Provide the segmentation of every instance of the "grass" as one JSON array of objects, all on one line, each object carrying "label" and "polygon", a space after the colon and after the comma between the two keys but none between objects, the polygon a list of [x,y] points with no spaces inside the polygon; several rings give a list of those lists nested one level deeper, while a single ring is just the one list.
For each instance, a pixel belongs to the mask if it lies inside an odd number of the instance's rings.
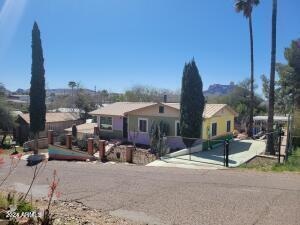
[{"label": "grass", "polygon": [[250,165],[244,164],[240,166],[240,168],[249,169],[253,169],[266,172],[272,171],[275,172],[287,172],[285,171],[292,172],[300,172],[300,147],[297,147],[297,149],[293,151],[292,156],[291,154],[288,158],[288,161],[282,164],[278,164],[278,163],[272,165],[268,164],[264,165]]},{"label": "grass", "polygon": [[16,211],[21,213],[22,212],[29,212],[35,210],[35,209],[30,202],[23,200],[20,199],[21,196],[17,194],[13,193],[1,193],[0,191],[0,209],[7,209],[11,206],[9,205],[16,205],[17,208]]}]

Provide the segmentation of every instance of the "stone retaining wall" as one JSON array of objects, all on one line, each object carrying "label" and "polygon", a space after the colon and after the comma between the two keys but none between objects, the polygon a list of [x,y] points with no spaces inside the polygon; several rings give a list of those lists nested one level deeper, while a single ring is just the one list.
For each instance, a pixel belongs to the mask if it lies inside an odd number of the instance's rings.
[{"label": "stone retaining wall", "polygon": [[[157,159],[155,155],[149,152],[148,150],[140,149],[136,148],[138,149],[133,149],[132,154],[132,163],[140,165],[145,165]],[[128,146],[122,145],[114,147],[110,150],[110,151],[106,156],[107,160],[111,161],[122,162],[127,162],[127,159],[126,154],[128,154],[127,150]]]},{"label": "stone retaining wall", "polygon": [[148,151],[149,150],[138,149],[134,151],[133,152],[133,163],[141,165],[145,165],[151,162],[156,160],[158,158],[153,154]]},{"label": "stone retaining wall", "polygon": [[[38,145],[39,149],[44,149],[48,148],[48,138],[40,138],[42,139],[38,139]],[[34,140],[32,140],[25,142],[23,145],[23,147],[29,147],[31,150],[34,149]]]}]

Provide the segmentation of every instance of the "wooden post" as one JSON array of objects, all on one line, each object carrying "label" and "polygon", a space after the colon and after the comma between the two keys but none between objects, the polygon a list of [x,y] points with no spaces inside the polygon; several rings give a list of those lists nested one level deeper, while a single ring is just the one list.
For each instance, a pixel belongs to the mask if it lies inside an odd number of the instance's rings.
[{"label": "wooden post", "polygon": [[96,126],[94,128],[94,134],[95,136],[99,136],[99,128],[100,127]]},{"label": "wooden post", "polygon": [[100,139],[98,148],[99,152],[99,157],[102,162],[104,161],[105,157],[105,140],[101,140]]},{"label": "wooden post", "polygon": [[132,163],[133,156],[133,152],[134,146],[128,146],[126,149],[126,162],[131,163]]},{"label": "wooden post", "polygon": [[72,149],[72,134],[67,134],[66,137],[66,146],[68,149]]},{"label": "wooden post", "polygon": [[92,138],[88,138],[88,143],[87,150],[90,155],[93,155],[94,153],[94,144],[93,146],[94,142],[94,139]]},{"label": "wooden post", "polygon": [[54,132],[53,130],[48,130],[48,136],[47,134],[48,138],[48,145],[51,144],[49,145],[53,145],[54,141],[54,136],[53,138]]}]

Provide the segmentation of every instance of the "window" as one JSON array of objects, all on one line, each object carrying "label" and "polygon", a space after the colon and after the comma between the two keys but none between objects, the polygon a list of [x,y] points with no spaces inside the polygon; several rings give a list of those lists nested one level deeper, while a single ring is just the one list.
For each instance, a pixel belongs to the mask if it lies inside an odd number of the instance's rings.
[{"label": "window", "polygon": [[164,106],[159,106],[159,113],[164,113]]},{"label": "window", "polygon": [[227,129],[226,127],[227,132],[230,132],[231,130],[231,121],[227,121]]},{"label": "window", "polygon": [[175,136],[181,136],[180,131],[180,122],[179,121],[175,121]]},{"label": "window", "polygon": [[148,119],[139,118],[138,120],[138,124],[139,132],[148,132]]},{"label": "window", "polygon": [[103,130],[108,130],[112,131],[113,126],[112,125],[112,117],[102,117],[101,115],[100,120],[100,129]]},{"label": "window", "polygon": [[212,123],[212,137],[217,135],[217,123]]}]

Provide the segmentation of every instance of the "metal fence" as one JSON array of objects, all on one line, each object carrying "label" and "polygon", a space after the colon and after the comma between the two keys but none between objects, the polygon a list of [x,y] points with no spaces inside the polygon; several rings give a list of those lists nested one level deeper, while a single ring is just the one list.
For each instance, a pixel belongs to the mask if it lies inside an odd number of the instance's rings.
[{"label": "metal fence", "polygon": [[[266,139],[271,138],[273,139],[272,146],[272,148],[277,156],[278,156],[278,163],[283,163],[287,161],[289,156],[293,153],[294,145],[294,139],[298,137],[294,135],[294,130],[295,130],[293,126],[294,125],[293,121],[293,117],[289,116],[285,127],[279,126],[275,127],[273,132],[263,134],[266,135]],[[270,153],[267,148],[265,153]],[[268,147],[267,145],[266,148]]]},{"label": "metal fence", "polygon": [[[229,166],[229,151],[230,139],[220,140],[205,140],[193,138],[184,138],[176,136],[169,136],[164,138],[162,147],[157,149],[161,158],[161,159],[166,161],[171,160],[175,158],[181,161],[189,161],[207,164],[212,164],[220,166]],[[203,149],[207,150],[218,147],[218,150],[213,153],[210,151],[203,151]]]}]

